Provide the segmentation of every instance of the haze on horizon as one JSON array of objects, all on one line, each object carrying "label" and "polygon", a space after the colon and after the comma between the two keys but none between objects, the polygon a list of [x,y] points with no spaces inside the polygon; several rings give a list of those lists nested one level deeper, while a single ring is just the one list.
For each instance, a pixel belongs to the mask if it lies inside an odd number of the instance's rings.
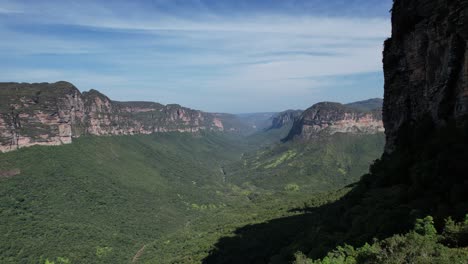
[{"label": "haze on horizon", "polygon": [[237,113],[281,111],[287,109],[304,109],[319,101],[351,102],[383,95],[382,51],[384,40],[391,34],[390,16],[391,0],[270,0],[217,0],[190,0],[90,1],[0,0],[0,33],[5,41],[0,42],[0,57],[4,63],[0,67],[0,81],[33,82],[55,82],[61,80],[72,82],[81,90],[97,89],[115,100],[155,101],[166,104],[175,103],[204,111]]}]

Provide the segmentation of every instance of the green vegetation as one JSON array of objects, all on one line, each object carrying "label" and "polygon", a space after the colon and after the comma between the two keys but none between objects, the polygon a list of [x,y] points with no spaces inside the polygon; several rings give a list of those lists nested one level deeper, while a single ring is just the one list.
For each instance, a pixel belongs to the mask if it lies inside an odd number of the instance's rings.
[{"label": "green vegetation", "polygon": [[[324,194],[310,195],[296,192],[290,193],[283,192],[274,194],[245,197],[243,201],[218,210],[213,211],[209,214],[193,220],[187,225],[173,233],[168,234],[157,240],[147,245],[145,252],[140,259],[142,263],[248,263],[249,259],[244,259],[251,254],[255,256],[260,253],[268,252],[276,245],[284,245],[284,236],[292,235],[307,224],[309,218],[305,218],[301,209],[305,206],[321,206],[337,200],[350,190],[344,189],[339,191]],[[222,249],[228,255],[227,259],[221,260],[211,255],[214,249]],[[286,225],[276,219],[291,217],[297,220]],[[243,235],[247,235],[240,245],[235,238],[232,244],[227,242],[232,238]],[[271,225],[275,226],[266,231],[260,227]],[[216,247],[222,241],[222,248]],[[251,253],[250,249],[256,251]],[[249,231],[244,234],[244,230]],[[240,249],[244,251],[235,251]]]},{"label": "green vegetation", "polygon": [[[456,127],[450,124],[444,129],[428,134],[424,126],[407,130],[415,133],[401,133],[408,136],[408,142],[402,137],[399,145],[404,147],[396,149],[393,153],[385,155],[371,166],[370,173],[363,176],[361,180],[352,186],[352,190],[336,201],[319,206],[304,206],[304,214],[283,217],[236,230],[235,236],[225,237],[219,240],[214,251],[207,259],[207,263],[248,263],[260,259],[275,263],[289,263],[297,252],[305,252],[310,259],[322,259],[341,245],[348,245],[357,248],[376,239],[383,241],[395,235],[410,232],[416,220],[429,214],[433,216],[434,226],[439,233],[443,230],[444,219],[450,216],[456,221],[461,221],[468,210],[468,202],[466,177],[468,153],[468,143],[466,137],[467,127]],[[449,257],[459,258],[456,252],[467,251],[466,230],[461,225],[451,224],[447,230],[451,230],[451,243],[442,241],[420,244],[437,252],[438,244],[442,243],[446,247],[457,250],[445,250]],[[410,248],[419,243],[417,239],[409,237],[402,240],[398,247]],[[434,229],[426,225],[418,225],[417,232],[433,235]],[[415,251],[413,255],[417,258],[426,251]],[[276,230],[288,230],[283,234],[278,234]]]},{"label": "green vegetation", "polygon": [[301,190],[310,192],[323,191],[340,188],[357,181],[363,174],[367,172],[370,164],[381,155],[385,143],[384,134],[365,135],[335,134],[329,137],[322,137],[306,143],[293,141],[279,144],[274,144],[246,154],[242,158],[239,162],[233,163],[226,167],[228,181],[240,186],[257,190],[261,189],[269,191],[274,190],[279,191],[284,189],[288,184],[295,183]]},{"label": "green vegetation", "polygon": [[266,147],[279,143],[282,139],[286,137],[291,129],[292,125],[292,121],[279,128],[274,128],[265,130],[252,134],[245,138],[245,141],[253,148],[250,150],[256,150],[260,147]]},{"label": "green vegetation", "polygon": [[289,183],[291,184],[287,184],[285,187],[285,190],[288,191],[299,191],[300,189],[299,185],[293,183]]},{"label": "green vegetation", "polygon": [[[406,263],[402,259],[415,263],[439,262],[466,263],[468,223],[461,221],[461,212],[466,212],[465,193],[454,184],[463,187],[464,166],[451,167],[444,163],[459,162],[465,148],[463,139],[439,135],[417,155],[397,151],[377,161],[359,183],[351,185],[383,148],[383,135],[355,136],[339,134],[307,144],[291,142],[264,147],[264,138],[274,139],[273,133],[254,143],[255,134],[246,138],[240,135],[213,133],[196,134],[168,133],[144,136],[84,137],[75,140],[73,144],[56,147],[34,147],[0,155],[0,232],[3,236],[0,245],[0,263],[266,263],[386,263]],[[445,171],[431,170],[432,164],[441,164],[441,168],[451,168],[450,193],[438,181],[431,183],[426,179],[440,179]],[[449,214],[455,216],[444,221]]]},{"label": "green vegetation", "polygon": [[[323,259],[314,261],[308,258],[302,253],[297,253],[295,257],[295,264],[336,264],[381,263],[395,264],[406,263],[428,263],[451,264],[463,264],[468,262],[468,250],[450,247],[456,244],[466,243],[468,239],[468,214],[464,222],[456,223],[450,219],[446,220],[446,225],[442,233],[438,234],[432,217],[428,216],[422,219],[417,219],[414,230],[405,235],[396,235],[381,241],[375,241],[370,245],[366,243],[364,246],[355,249],[353,246],[347,245],[339,247],[332,251]],[[453,241],[454,236],[457,238]]]},{"label": "green vegetation", "polygon": [[36,263],[40,260],[58,263],[64,262],[58,258],[69,259],[71,263],[127,263],[141,246],[157,239],[164,233],[172,232],[205,212],[192,208],[192,204],[197,204],[212,211],[221,208],[223,204],[229,204],[233,198],[228,195],[229,189],[225,187],[219,169],[223,163],[238,158],[243,147],[237,138],[219,134],[208,134],[197,136],[175,133],[146,136],[99,137],[77,138],[73,144],[56,147],[34,147],[0,155],[0,171],[21,170],[21,175],[0,179],[0,232],[3,236],[0,245],[0,263]]},{"label": "green vegetation", "polygon": [[[259,223],[280,217],[299,215],[298,211],[289,211],[307,204],[319,203],[323,204],[342,195],[311,197],[300,178],[288,177],[276,190],[267,186],[252,187],[237,184],[231,180],[230,169],[246,161],[245,157],[257,155],[256,146],[280,140],[281,130],[271,130],[262,135],[258,134],[247,137],[231,134],[206,133],[195,135],[172,133],[145,136],[85,137],[75,139],[73,144],[56,147],[34,147],[0,155],[0,172],[17,171],[21,174],[0,179],[0,231],[8,243],[0,243],[0,263],[46,263],[117,263],[127,263],[137,255],[137,262],[147,261],[163,263],[200,261],[208,255],[219,238],[230,235],[236,229],[249,224]],[[262,168],[283,169],[285,164],[295,161],[300,149],[283,150],[279,144],[280,151],[264,149]],[[301,157],[309,155],[302,151]]]}]

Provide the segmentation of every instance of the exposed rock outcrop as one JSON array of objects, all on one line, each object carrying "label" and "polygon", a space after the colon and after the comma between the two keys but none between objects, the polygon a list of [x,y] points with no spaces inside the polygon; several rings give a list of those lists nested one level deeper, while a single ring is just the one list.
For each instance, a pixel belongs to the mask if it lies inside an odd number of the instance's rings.
[{"label": "exposed rock outcrop", "polygon": [[409,148],[419,135],[413,131],[418,127],[425,126],[424,134],[428,134],[450,123],[456,123],[458,127],[465,122],[468,111],[468,62],[467,58],[468,18],[468,1],[464,0],[447,1],[443,0],[395,0],[393,9],[392,22],[393,30],[391,39],[386,40],[384,55],[385,87],[384,120],[387,138],[386,152],[391,153],[400,147]]},{"label": "exposed rock outcrop", "polygon": [[286,141],[294,139],[307,140],[315,138],[321,135],[331,135],[337,133],[370,134],[373,134],[385,131],[384,130],[382,119],[381,109],[377,109],[372,111],[365,111],[344,105],[339,103],[327,102],[323,102],[314,105],[303,112],[299,118],[295,121],[289,135],[282,141]]},{"label": "exposed rock outcrop", "polygon": [[224,131],[226,129],[232,131],[233,127],[225,127],[223,119],[234,118],[230,115],[207,113],[175,105],[163,105],[151,102],[116,102],[95,90],[82,93],[72,84],[65,82],[58,82],[53,84],[45,83],[36,84],[0,83],[0,151],[4,152],[34,145],[58,145],[72,143],[72,138],[84,135],[123,135],[146,134],[175,131],[184,132],[196,132],[202,130]]},{"label": "exposed rock outcrop", "polygon": [[271,122],[271,126],[267,129],[279,129],[287,125],[291,125],[296,120],[300,117],[303,112],[302,110],[287,110],[273,116]]}]

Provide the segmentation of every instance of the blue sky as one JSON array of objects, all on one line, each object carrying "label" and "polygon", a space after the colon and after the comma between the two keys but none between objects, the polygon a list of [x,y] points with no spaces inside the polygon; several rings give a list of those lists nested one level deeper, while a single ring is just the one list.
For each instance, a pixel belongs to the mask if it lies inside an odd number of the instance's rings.
[{"label": "blue sky", "polygon": [[115,100],[140,100],[179,104],[206,111],[236,113],[278,111],[289,109],[304,109],[319,101],[349,102],[383,95],[382,52],[383,42],[390,34],[390,16],[391,0],[155,0],[126,1],[50,0],[0,0],[0,33],[2,37],[0,44],[0,81],[41,82],[70,81],[81,90],[97,89]]}]

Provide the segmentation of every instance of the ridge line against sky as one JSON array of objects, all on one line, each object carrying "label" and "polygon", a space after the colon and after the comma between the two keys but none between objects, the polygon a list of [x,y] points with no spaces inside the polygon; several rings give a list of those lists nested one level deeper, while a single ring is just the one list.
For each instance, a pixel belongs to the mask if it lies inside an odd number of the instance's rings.
[{"label": "ridge line against sky", "polygon": [[309,0],[236,0],[201,0],[83,1],[0,0],[0,32],[6,41],[0,42],[0,57],[4,63],[0,67],[0,81],[41,82],[70,81],[81,90],[97,89],[115,100],[155,101],[166,104],[175,103],[204,111],[237,113],[280,111],[286,109],[304,109],[319,101],[348,102],[383,96],[383,77],[381,59],[384,40],[389,37],[391,28],[389,14],[392,0],[331,0],[327,1]]}]

